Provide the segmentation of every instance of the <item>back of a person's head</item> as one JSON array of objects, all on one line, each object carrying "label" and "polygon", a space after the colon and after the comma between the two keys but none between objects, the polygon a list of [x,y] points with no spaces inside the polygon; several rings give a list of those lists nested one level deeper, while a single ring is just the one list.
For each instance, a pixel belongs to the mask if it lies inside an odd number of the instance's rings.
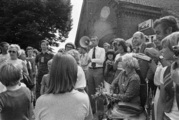
[{"label": "back of a person's head", "polygon": [[6,42],[1,42],[0,45],[2,47],[6,44],[10,44]]},{"label": "back of a person's head", "polygon": [[71,46],[73,48],[71,49],[76,49],[76,47],[73,43],[70,42],[66,43],[65,47],[65,49],[67,45]]},{"label": "back of a person's head", "polygon": [[33,51],[36,55],[40,53],[39,52],[37,49],[33,49]]},{"label": "back of a person's head", "polygon": [[71,51],[70,49],[67,53],[73,56],[77,62],[78,64],[80,57],[79,59],[80,55],[80,54],[77,50],[73,49]]},{"label": "back of a person's head", "polygon": [[33,47],[29,46],[26,48],[26,51],[30,50],[34,50]]},{"label": "back of a person's head", "polygon": [[106,42],[102,45],[105,46],[111,47],[110,46],[110,44]]},{"label": "back of a person's head", "polygon": [[61,53],[65,52],[65,49],[64,48],[60,48],[58,51],[59,52],[63,52]]},{"label": "back of a person's head", "polygon": [[11,63],[7,63],[3,65],[0,69],[1,73],[0,71],[0,80],[2,83],[3,84],[6,86],[12,86],[17,85],[22,77],[22,73],[21,66],[16,65],[16,66]]},{"label": "back of a person's head", "polygon": [[24,53],[25,55],[25,50],[24,49],[20,49],[19,52],[19,56],[23,55]]},{"label": "back of a person's head", "polygon": [[54,94],[63,93],[69,92],[73,90],[77,80],[77,64],[74,58],[70,55],[64,52],[65,53],[58,53],[54,56],[51,67],[50,72],[49,89],[48,88],[47,94],[50,93]]},{"label": "back of a person's head", "polygon": [[162,46],[164,47],[168,47],[172,52],[173,50],[173,48],[171,47],[178,45],[179,41],[179,32],[173,32],[173,33],[165,37],[162,41]]},{"label": "back of a person's head", "polygon": [[177,25],[177,21],[175,17],[173,16],[166,16],[164,17],[163,17],[159,19],[157,19],[154,23],[153,28],[154,28],[161,24],[163,28],[164,32],[165,31],[169,28],[172,28],[172,32],[175,32],[179,30],[179,26]]},{"label": "back of a person's head", "polygon": [[117,44],[118,46],[122,46],[122,47],[124,50],[124,52],[127,52],[127,45],[125,40],[123,39],[120,40],[119,39]]},{"label": "back of a person's head", "polygon": [[126,66],[127,68],[134,69],[138,69],[139,67],[138,60],[137,59],[133,57],[133,53],[128,53],[122,56],[122,61],[125,67]]}]

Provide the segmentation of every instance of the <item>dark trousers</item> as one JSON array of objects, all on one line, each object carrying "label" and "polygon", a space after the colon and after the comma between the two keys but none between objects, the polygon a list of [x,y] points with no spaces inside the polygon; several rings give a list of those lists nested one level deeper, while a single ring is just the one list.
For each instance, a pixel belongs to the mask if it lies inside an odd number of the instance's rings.
[{"label": "dark trousers", "polygon": [[49,72],[47,71],[43,71],[45,72],[38,72],[38,74],[36,82],[36,100],[40,95],[41,84],[42,78],[43,76]]},{"label": "dark trousers", "polygon": [[89,69],[87,73],[88,87],[88,93],[90,100],[93,113],[94,112],[96,112],[96,109],[98,110],[102,110],[103,109],[103,105],[102,101],[100,104],[98,101],[97,107],[97,109],[95,103],[95,102],[91,95],[94,95],[96,92],[96,88],[97,88],[103,84],[104,84],[103,69],[101,68],[97,68],[99,69]]}]

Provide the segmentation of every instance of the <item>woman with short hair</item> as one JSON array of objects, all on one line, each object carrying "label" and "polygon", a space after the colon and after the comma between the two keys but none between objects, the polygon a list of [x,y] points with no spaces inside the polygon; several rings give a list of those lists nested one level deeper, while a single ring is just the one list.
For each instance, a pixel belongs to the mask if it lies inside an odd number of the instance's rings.
[{"label": "woman with short hair", "polygon": [[5,85],[7,90],[6,91],[1,93],[0,96],[0,109],[1,119],[4,120],[27,120],[31,119],[32,114],[31,95],[30,91],[28,88],[24,87],[21,86],[20,81],[22,78],[22,70],[20,65],[15,65],[11,63],[7,63],[1,67],[0,71],[0,81],[1,81],[3,85]]},{"label": "woman with short hair", "polygon": [[19,57],[21,53],[20,52],[21,50],[19,45],[15,44],[11,44],[9,47],[8,51],[10,55],[10,59],[6,61],[8,62],[6,63],[12,63],[14,65],[19,65],[21,68],[23,72],[24,73],[28,75],[28,72],[25,62],[20,59],[17,58]]},{"label": "woman with short hair", "polygon": [[74,90],[77,79],[77,63],[74,58],[70,55],[66,53],[57,53],[54,57],[52,63],[50,71],[49,86],[49,87],[46,93],[38,98],[36,103],[35,114],[36,120],[91,120],[92,118],[92,114],[89,99],[87,95],[76,90]]}]

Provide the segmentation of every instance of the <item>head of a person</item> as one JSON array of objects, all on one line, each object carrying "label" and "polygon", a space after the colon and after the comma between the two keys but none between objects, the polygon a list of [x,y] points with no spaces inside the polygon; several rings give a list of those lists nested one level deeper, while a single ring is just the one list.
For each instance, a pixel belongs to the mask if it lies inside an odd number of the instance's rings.
[{"label": "head of a person", "polygon": [[112,60],[110,61],[114,60],[116,55],[115,56],[115,51],[111,49],[109,49],[106,53],[106,60]]},{"label": "head of a person", "polygon": [[134,45],[135,46],[139,47],[142,43],[146,42],[145,36],[144,33],[143,33],[139,31],[135,32],[135,34],[134,32],[132,41]]},{"label": "head of a person", "polygon": [[99,40],[100,39],[96,36],[92,36],[90,40],[91,42],[91,46],[94,47],[98,46]]},{"label": "head of a person", "polygon": [[50,71],[52,63],[52,59],[51,59],[47,62],[48,70]]},{"label": "head of a person", "polygon": [[76,49],[81,55],[81,47],[77,47]]},{"label": "head of a person", "polygon": [[115,38],[112,43],[112,48],[113,46],[114,51],[117,51],[117,47],[118,41],[123,40],[125,39],[119,38]]},{"label": "head of a person", "polygon": [[62,53],[65,52],[65,49],[63,48],[61,48],[57,51]]},{"label": "head of a person", "polygon": [[9,43],[5,42],[1,42],[0,45],[2,52],[3,53],[7,53],[9,47]]},{"label": "head of a person", "polygon": [[106,42],[103,44],[103,48],[104,48],[106,52],[110,49],[110,44]]},{"label": "head of a person", "polygon": [[35,58],[38,54],[40,52],[36,49],[34,49],[33,51],[33,55]]},{"label": "head of a person", "polygon": [[63,52],[64,53],[58,53],[54,56],[51,67],[50,71],[49,88],[47,91],[47,94],[51,94],[50,93],[54,94],[58,94],[62,93],[71,92],[73,90],[77,80],[77,64],[75,60],[72,56],[67,53]]},{"label": "head of a person", "polygon": [[137,59],[133,57],[132,53],[128,53],[124,55],[123,54],[122,61],[122,66],[125,71],[129,71],[134,70],[139,68],[139,65]]},{"label": "head of a person", "polygon": [[156,37],[153,37],[153,42],[158,50],[161,50],[162,49],[161,42],[161,40],[160,42],[157,38],[156,40]]},{"label": "head of a person", "polygon": [[42,40],[40,43],[42,51],[47,51],[48,49],[49,42],[46,40]]},{"label": "head of a person", "polygon": [[179,41],[179,32],[173,32],[173,33],[164,38],[161,43],[162,45],[162,53],[163,57],[167,60],[172,60],[170,61],[174,60],[174,55],[173,46],[174,46],[178,45]]},{"label": "head of a person", "polygon": [[82,55],[83,54],[84,54],[88,52],[88,48],[83,47],[79,48],[82,50],[80,50]]},{"label": "head of a person", "polygon": [[127,53],[127,45],[124,39],[120,39],[117,44],[117,50],[120,54]]},{"label": "head of a person", "polygon": [[66,44],[65,47],[65,51],[68,51],[76,48],[74,44],[70,42]]},{"label": "head of a person", "polygon": [[11,44],[9,47],[8,51],[10,55],[10,58],[13,60],[17,59],[19,57],[20,53],[19,54],[20,50],[20,46],[16,44]]},{"label": "head of a person", "polygon": [[67,52],[67,53],[74,57],[75,61],[76,59],[77,64],[79,64],[80,55],[78,51],[74,49],[71,50]]},{"label": "head of a person", "polygon": [[153,27],[154,31],[156,35],[156,39],[159,39],[157,40],[162,41],[163,37],[164,39],[165,37],[173,32],[175,32],[179,30],[177,23],[177,21],[175,17],[173,16],[166,16],[164,17],[163,17],[159,19],[155,20]]},{"label": "head of a person", "polygon": [[0,80],[4,86],[5,85],[6,87],[10,86],[14,86],[18,84],[19,84],[19,82],[22,78],[22,71],[21,66],[17,65],[13,65],[12,63],[5,63],[0,69],[1,73],[0,71]]},{"label": "head of a person", "polygon": [[22,60],[26,60],[26,55],[25,50],[21,49],[19,51],[19,57],[18,58]]},{"label": "head of a person", "polygon": [[28,57],[32,57],[34,53],[32,52],[34,51],[33,47],[29,46],[26,48],[26,52]]}]

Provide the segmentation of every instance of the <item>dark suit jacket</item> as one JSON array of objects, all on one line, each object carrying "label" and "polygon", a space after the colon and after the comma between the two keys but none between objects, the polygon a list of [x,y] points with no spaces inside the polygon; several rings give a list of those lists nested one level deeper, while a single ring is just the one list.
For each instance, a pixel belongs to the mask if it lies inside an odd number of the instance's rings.
[{"label": "dark suit jacket", "polygon": [[[142,76],[144,79],[144,81],[147,77],[148,80],[152,80],[154,75],[154,73],[150,70],[149,65],[147,61],[139,60],[139,65]],[[156,46],[152,43],[143,43],[140,49],[139,48],[139,53],[144,53],[145,49],[148,48],[154,47]]]}]

